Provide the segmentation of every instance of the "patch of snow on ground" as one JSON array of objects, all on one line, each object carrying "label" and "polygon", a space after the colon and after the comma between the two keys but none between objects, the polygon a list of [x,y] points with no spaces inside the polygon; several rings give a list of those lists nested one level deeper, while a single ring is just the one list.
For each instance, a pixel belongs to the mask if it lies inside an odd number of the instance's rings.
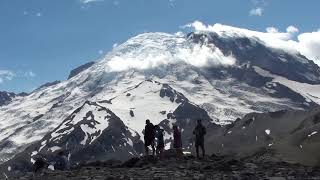
[{"label": "patch of snow on ground", "polygon": [[53,165],[49,165],[48,168],[49,169],[53,171],[55,170]]},{"label": "patch of snow on ground", "polygon": [[167,150],[171,148],[171,142],[169,142],[165,144],[165,148],[163,149]]},{"label": "patch of snow on ground", "polygon": [[265,132],[268,136],[269,135],[271,134],[271,131],[268,129],[266,129]]},{"label": "patch of snow on ground", "polygon": [[52,150],[50,151],[53,152],[54,152],[61,149],[61,147],[55,146],[52,147],[48,149]]},{"label": "patch of snow on ground", "polygon": [[310,137],[318,133],[319,132],[316,131],[312,132],[312,133],[307,136]]},{"label": "patch of snow on ground", "polygon": [[31,154],[31,156],[34,156],[39,153],[37,151],[33,151]]}]

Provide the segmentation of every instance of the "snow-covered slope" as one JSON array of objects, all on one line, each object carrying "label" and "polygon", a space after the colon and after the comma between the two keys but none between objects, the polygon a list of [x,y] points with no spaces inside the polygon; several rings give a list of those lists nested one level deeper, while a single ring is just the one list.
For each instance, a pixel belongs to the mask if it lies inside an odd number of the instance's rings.
[{"label": "snow-covered slope", "polygon": [[120,156],[121,152],[122,152],[121,158],[124,159],[132,156],[141,154],[142,144],[136,132],[124,125],[124,123],[113,112],[97,103],[87,101],[82,106],[77,109],[69,116],[56,128],[51,132],[46,135],[43,139],[36,144],[30,147],[25,152],[29,159],[38,154],[45,154],[49,155],[56,151],[63,150],[69,153],[70,160],[74,163],[79,163],[83,161],[92,160],[96,157],[105,157],[105,159],[112,157]]},{"label": "snow-covered slope", "polygon": [[[183,123],[183,121],[192,121],[198,118],[205,118],[207,123],[225,124],[234,121],[237,117],[241,117],[250,112],[263,112],[284,109],[308,109],[318,105],[318,94],[308,92],[311,88],[306,88],[303,92],[288,84],[275,80],[275,76],[267,76],[257,71],[257,67],[290,81],[314,85],[311,91],[316,91],[320,80],[320,70],[318,66],[296,52],[268,46],[257,36],[250,36],[235,28],[230,31],[228,26],[221,26],[219,31],[200,31],[188,34],[147,33],[139,35],[116,47],[103,58],[90,66],[83,69],[67,80],[51,86],[38,89],[25,97],[17,98],[7,105],[0,107],[0,162],[4,162],[23,150],[32,143],[40,140],[48,133],[53,131],[66,119],[87,101],[99,103],[99,105],[108,109],[123,122],[130,132],[137,132],[141,137],[145,119],[150,119],[154,124],[161,123],[166,127],[167,139],[170,139],[170,124],[174,122],[180,123],[188,135],[194,123]],[[91,144],[100,138],[94,136],[96,130],[92,129],[87,137]],[[187,111],[190,107],[198,115],[194,116]],[[233,33],[227,36],[221,31]],[[98,129],[108,129],[109,126],[104,126]],[[170,113],[178,115],[178,117],[172,117]],[[78,142],[84,142],[83,136]],[[97,127],[107,124],[101,123]],[[104,120],[99,118],[99,122]]]},{"label": "snow-covered slope", "polygon": [[141,134],[144,128],[146,119],[150,119],[155,124],[159,124],[162,120],[166,119],[168,114],[173,113],[180,104],[187,101],[185,97],[172,89],[168,86],[160,83],[148,80],[150,81],[144,81],[137,85],[131,89],[111,99],[109,103],[103,105],[109,108],[122,119],[123,122],[129,127]]}]

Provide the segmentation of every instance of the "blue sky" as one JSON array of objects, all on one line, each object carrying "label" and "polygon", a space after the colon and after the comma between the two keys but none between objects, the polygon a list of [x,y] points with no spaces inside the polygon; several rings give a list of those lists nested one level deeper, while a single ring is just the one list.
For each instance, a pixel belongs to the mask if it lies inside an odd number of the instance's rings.
[{"label": "blue sky", "polygon": [[209,24],[220,23],[264,32],[267,27],[275,27],[281,31],[285,31],[288,26],[296,26],[300,32],[310,32],[317,31],[320,27],[319,14],[320,1],[316,0],[301,1],[283,0],[176,0],[0,0],[0,91],[29,92],[33,89],[46,82],[66,79],[70,70],[84,63],[97,59],[110,50],[115,43],[120,43],[135,35],[145,32],[174,32],[181,31],[180,27],[196,20]]}]

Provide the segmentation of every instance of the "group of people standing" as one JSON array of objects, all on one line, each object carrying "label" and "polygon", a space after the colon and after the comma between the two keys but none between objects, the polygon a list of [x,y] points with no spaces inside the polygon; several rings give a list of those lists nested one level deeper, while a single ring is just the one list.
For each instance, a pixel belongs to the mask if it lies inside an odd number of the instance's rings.
[{"label": "group of people standing", "polygon": [[[160,158],[162,158],[165,145],[164,140],[164,130],[158,125],[153,125],[147,118],[144,133],[144,142],[146,155],[149,155],[149,146],[151,146],[153,156],[156,154],[160,156]],[[197,123],[196,127],[194,129],[193,133],[195,136],[195,145],[197,157],[199,158],[199,147],[201,148],[203,157],[205,156],[204,137],[206,133],[206,128],[202,125],[201,120],[198,120]],[[182,141],[181,132],[178,127],[177,125],[173,125],[173,147],[176,151],[177,155],[181,155],[183,154],[182,149]],[[156,143],[155,141],[156,138]]]}]

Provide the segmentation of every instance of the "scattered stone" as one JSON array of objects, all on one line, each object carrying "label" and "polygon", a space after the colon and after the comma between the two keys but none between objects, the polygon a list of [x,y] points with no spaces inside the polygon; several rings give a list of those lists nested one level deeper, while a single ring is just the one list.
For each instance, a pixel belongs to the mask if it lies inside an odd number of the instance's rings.
[{"label": "scattered stone", "polygon": [[94,162],[84,165],[82,165],[70,171],[46,171],[36,176],[30,173],[23,174],[15,179],[52,180],[115,180],[154,180],[178,179],[187,180],[236,179],[267,179],[272,180],[293,179],[317,179],[320,177],[320,173],[316,167],[308,167],[297,164],[291,164],[279,161],[257,161],[254,159],[237,160],[230,157],[214,155],[203,159],[197,159],[191,156],[180,158],[171,157],[160,160],[158,157],[146,156],[139,158],[133,158],[120,165],[114,165],[119,163],[119,162],[112,160],[104,162]]}]

